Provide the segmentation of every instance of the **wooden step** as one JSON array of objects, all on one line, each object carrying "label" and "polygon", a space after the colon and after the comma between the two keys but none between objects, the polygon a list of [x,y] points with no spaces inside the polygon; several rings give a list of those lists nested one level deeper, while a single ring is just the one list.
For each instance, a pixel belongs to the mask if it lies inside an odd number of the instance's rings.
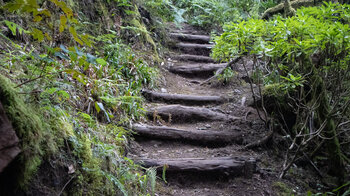
[{"label": "wooden step", "polygon": [[193,122],[214,121],[234,121],[242,118],[240,118],[236,117],[219,112],[216,112],[212,110],[206,108],[198,107],[190,107],[179,105],[169,105],[165,106],[162,106],[150,109],[147,113],[147,115],[151,120],[158,116],[162,118],[163,120],[167,122],[169,121],[177,123],[180,122],[184,122],[189,123]]},{"label": "wooden step", "polygon": [[186,77],[193,78],[207,78],[213,76],[216,71],[226,66],[227,65],[226,63],[216,64],[210,63],[212,64],[186,64],[171,66],[169,69],[170,72],[181,75]]},{"label": "wooden step", "polygon": [[205,63],[215,63],[215,60],[208,56],[196,55],[183,54],[181,55],[176,55],[172,57],[174,59],[180,61],[192,62]]},{"label": "wooden step", "polygon": [[166,126],[153,126],[145,125],[135,124],[132,126],[132,130],[142,137],[161,139],[174,140],[184,141],[188,142],[192,142],[198,144],[211,145],[215,144],[217,146],[223,146],[229,144],[234,144],[232,143],[241,144],[243,141],[243,134],[238,127],[234,129],[227,131],[202,130],[186,130],[168,127]]},{"label": "wooden step", "polygon": [[173,104],[194,105],[198,105],[215,104],[219,104],[224,103],[230,101],[230,99],[220,96],[206,96],[196,95],[176,94],[162,93],[150,91],[146,89],[142,90],[142,94],[148,101],[155,102],[161,102],[169,104]]},{"label": "wooden step", "polygon": [[170,33],[170,37],[171,37],[179,41],[189,42],[193,43],[204,44],[208,44],[210,41],[210,36],[206,35],[194,35],[190,34],[176,33]]},{"label": "wooden step", "polygon": [[192,27],[183,27],[179,29],[180,28],[173,27],[175,28],[173,28],[169,30],[171,34],[172,33],[188,34],[195,35],[209,35],[208,32],[198,29],[196,29]]},{"label": "wooden step", "polygon": [[256,161],[254,158],[242,157],[215,157],[211,158],[189,158],[167,159],[143,159],[136,161],[145,167],[156,167],[160,172],[166,165],[166,172],[192,172],[199,173],[208,172],[213,172],[222,174],[223,173],[232,175],[237,176],[245,176],[250,178],[255,173],[256,169]]},{"label": "wooden step", "polygon": [[177,43],[175,46],[175,48],[187,54],[199,55],[208,56],[210,55],[213,45],[209,44],[200,44],[186,43],[180,42],[182,43]]}]

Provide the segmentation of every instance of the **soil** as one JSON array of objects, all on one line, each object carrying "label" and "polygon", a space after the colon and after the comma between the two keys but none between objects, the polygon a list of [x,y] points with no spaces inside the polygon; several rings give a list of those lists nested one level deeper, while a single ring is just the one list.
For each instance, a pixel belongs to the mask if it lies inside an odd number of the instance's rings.
[{"label": "soil", "polygon": [[[177,123],[172,122],[167,119],[159,120],[150,119],[146,124],[154,126],[168,126],[174,128],[196,131],[206,130],[225,131],[237,131],[242,133],[244,138],[242,143],[222,145],[221,143],[206,146],[186,141],[168,140],[139,136],[135,135],[136,141],[132,143],[132,149],[128,156],[134,159],[158,159],[232,157],[245,157],[254,158],[257,162],[257,168],[251,177],[230,175],[223,172],[184,172],[166,173],[166,183],[161,178],[161,171],[156,195],[214,196],[251,195],[304,195],[308,189],[316,188],[317,180],[313,171],[308,166],[300,167],[295,165],[283,180],[277,179],[283,162],[283,148],[283,144],[270,142],[264,146],[250,150],[244,148],[245,145],[263,138],[268,132],[263,121],[259,117],[257,110],[252,107],[253,103],[250,85],[245,81],[247,75],[241,66],[244,60],[247,65],[251,64],[250,58],[244,58],[235,65],[235,76],[227,85],[216,81],[206,85],[200,84],[211,76],[181,76],[168,71],[169,67],[184,65],[193,66],[197,62],[175,60],[176,55],[186,54],[195,55],[195,52],[180,50],[174,50],[168,53],[167,61],[162,68],[162,83],[158,91],[163,93],[192,95],[219,96],[229,97],[231,101],[221,104],[207,104],[203,106],[192,106],[196,107],[203,107],[232,116],[239,117],[239,120],[223,122],[201,122],[193,123],[189,118]],[[180,30],[173,26],[171,32],[199,35],[206,35],[208,34],[188,25],[184,25]],[[148,102],[147,108],[152,109],[169,104]]]}]

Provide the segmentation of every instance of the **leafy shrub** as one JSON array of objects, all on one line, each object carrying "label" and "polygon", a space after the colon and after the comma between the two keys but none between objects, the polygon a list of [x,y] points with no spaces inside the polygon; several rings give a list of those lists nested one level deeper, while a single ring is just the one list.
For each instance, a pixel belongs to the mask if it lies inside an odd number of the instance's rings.
[{"label": "leafy shrub", "polygon": [[[346,126],[350,112],[348,108],[350,93],[348,89],[349,79],[348,66],[350,62],[350,56],[348,48],[350,47],[350,28],[348,24],[349,5],[326,3],[321,7],[304,8],[298,9],[296,17],[285,18],[277,17],[270,21],[255,19],[228,24],[224,28],[224,33],[215,39],[216,45],[213,51],[213,58],[229,60],[237,56],[251,55],[255,59],[259,58],[268,63],[262,68],[260,61],[254,60],[256,72],[264,72],[262,83],[258,79],[258,85],[266,85],[265,91],[277,98],[278,104],[273,103],[273,113],[285,129],[283,133],[293,138],[290,142],[292,147],[299,146],[293,153],[298,155],[301,151],[311,153],[316,145],[321,143],[324,150],[327,154],[329,166],[329,173],[338,176],[341,180],[344,175],[344,155],[341,151],[347,147],[340,145],[340,141],[347,141],[350,136],[344,133],[342,126]],[[295,121],[292,127],[287,126],[283,116],[283,110],[287,113],[291,111],[294,115]],[[289,167],[287,165],[281,177]]]}]

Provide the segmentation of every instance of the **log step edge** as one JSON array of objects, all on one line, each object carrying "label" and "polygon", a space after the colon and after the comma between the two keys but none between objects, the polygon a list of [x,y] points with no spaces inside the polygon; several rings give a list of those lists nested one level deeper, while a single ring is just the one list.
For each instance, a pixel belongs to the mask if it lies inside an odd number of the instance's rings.
[{"label": "log step edge", "polygon": [[216,104],[220,104],[232,101],[232,99],[220,96],[209,96],[193,95],[179,94],[175,94],[163,93],[155,92],[145,89],[144,88],[141,92],[144,97],[149,101],[154,102],[161,102],[170,104],[174,104],[195,105],[199,105]]},{"label": "log step edge", "polygon": [[144,137],[154,139],[177,140],[184,142],[184,141],[193,142],[199,144],[211,145],[216,144],[214,145],[218,147],[226,145],[235,143],[236,144],[243,144],[243,134],[240,129],[241,128],[237,127],[228,131],[201,130],[186,130],[180,129],[164,126],[152,126],[139,124],[135,124],[131,127],[133,131],[144,138]]},{"label": "log step edge", "polygon": [[189,158],[167,159],[149,159],[147,158],[136,160],[136,162],[147,168],[156,167],[160,172],[165,165],[167,167],[166,171],[173,172],[180,172],[187,173],[185,172],[207,173],[212,172],[219,173],[223,173],[235,176],[243,176],[247,178],[251,178],[256,171],[256,159],[251,157],[250,158],[244,157],[246,158],[236,157],[216,157],[212,158]]}]

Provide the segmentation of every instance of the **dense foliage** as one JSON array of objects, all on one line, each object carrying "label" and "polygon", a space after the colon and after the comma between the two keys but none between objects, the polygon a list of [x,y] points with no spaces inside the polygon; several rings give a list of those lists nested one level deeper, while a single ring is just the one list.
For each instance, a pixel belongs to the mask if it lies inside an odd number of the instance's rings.
[{"label": "dense foliage", "polygon": [[[90,3],[86,1],[30,0],[0,1],[0,101],[4,104],[21,140],[20,146],[23,151],[10,174],[16,174],[10,179],[1,178],[0,182],[9,184],[8,189],[23,191],[37,188],[30,183],[47,163],[52,170],[59,168],[69,171],[62,176],[71,186],[65,190],[51,190],[52,192],[83,195],[154,195],[156,173],[154,169],[145,170],[124,155],[131,137],[128,128],[131,123],[143,118],[144,112],[140,90],[145,87],[155,88],[158,71],[152,65],[158,62],[161,51],[155,39],[161,40],[165,22],[187,23],[209,30],[224,31],[222,35],[216,38],[212,56],[219,61],[229,61],[236,57],[250,56],[254,61],[253,72],[249,78],[252,88],[256,87],[254,95],[265,113],[271,116],[265,118],[267,126],[284,139],[286,155],[281,174],[282,178],[295,161],[307,158],[322,174],[327,173],[338,178],[338,184],[346,180],[345,163],[349,162],[350,94],[349,86],[350,40],[350,6],[330,3],[323,6],[298,9],[295,17],[284,18],[279,15],[268,21],[259,19],[260,13],[282,1],[276,0],[149,0],[143,1],[121,0],[95,0]],[[235,73],[229,66],[218,76],[218,80],[228,84]]]},{"label": "dense foliage", "polygon": [[312,159],[322,171],[335,176],[342,182],[345,178],[345,162],[349,161],[349,135],[348,131],[350,115],[349,104],[350,91],[348,87],[349,83],[350,43],[349,15],[350,5],[326,3],[321,7],[314,7],[298,9],[295,17],[283,18],[278,16],[269,21],[254,19],[229,24],[224,27],[224,33],[215,39],[216,45],[212,56],[217,59],[229,61],[232,57],[250,55],[254,60],[254,72],[251,76],[251,82],[255,83],[262,93],[260,97],[261,104],[272,116],[268,123],[274,123],[289,145],[281,176],[282,178],[295,160],[305,157]]},{"label": "dense foliage", "polygon": [[[142,99],[139,92],[145,86],[153,88],[158,70],[148,65],[158,58],[156,46],[148,30],[144,25],[136,3],[127,1],[98,1],[91,5],[86,5],[82,2],[64,1],[32,1],[14,0],[2,5],[1,27],[0,36],[0,77],[2,97],[1,102],[7,103],[8,114],[16,126],[21,141],[20,146],[23,150],[13,171],[8,171],[12,180],[0,178],[1,183],[8,185],[0,187],[0,192],[14,194],[18,191],[36,189],[35,176],[46,163],[53,165],[51,169],[58,168],[68,169],[68,173],[57,178],[67,179],[71,186],[65,190],[51,190],[50,192],[84,195],[146,195],[155,191],[155,169],[145,170],[124,156],[131,133],[127,127],[133,122],[143,117]],[[129,45],[123,43],[123,38],[130,38],[129,42],[141,51],[144,45],[153,47],[147,62],[142,59],[142,53],[137,54]],[[113,10],[129,20],[123,24],[119,19],[108,12]],[[101,17],[100,22],[110,28],[102,28],[93,19],[97,16]],[[44,168],[45,172],[50,173],[50,169]],[[112,23],[118,24],[112,30]],[[87,8],[91,10],[84,14]]]},{"label": "dense foliage", "polygon": [[188,23],[205,28],[214,29],[219,29],[227,22],[231,22],[236,21],[241,19],[254,18],[258,18],[260,12],[273,5],[277,2],[270,0],[271,1],[249,0],[242,1],[236,0],[189,0],[191,1],[178,0],[173,3],[178,7],[184,9],[184,13],[183,15],[186,19]]},{"label": "dense foliage", "polygon": [[148,10],[164,21],[169,21],[177,23],[187,23],[208,30],[221,30],[222,26],[227,22],[231,22],[251,18],[258,18],[260,14],[268,8],[273,6],[280,2],[280,0],[268,0],[264,1],[256,0],[246,0],[242,1],[236,0],[146,0],[143,4]]}]

